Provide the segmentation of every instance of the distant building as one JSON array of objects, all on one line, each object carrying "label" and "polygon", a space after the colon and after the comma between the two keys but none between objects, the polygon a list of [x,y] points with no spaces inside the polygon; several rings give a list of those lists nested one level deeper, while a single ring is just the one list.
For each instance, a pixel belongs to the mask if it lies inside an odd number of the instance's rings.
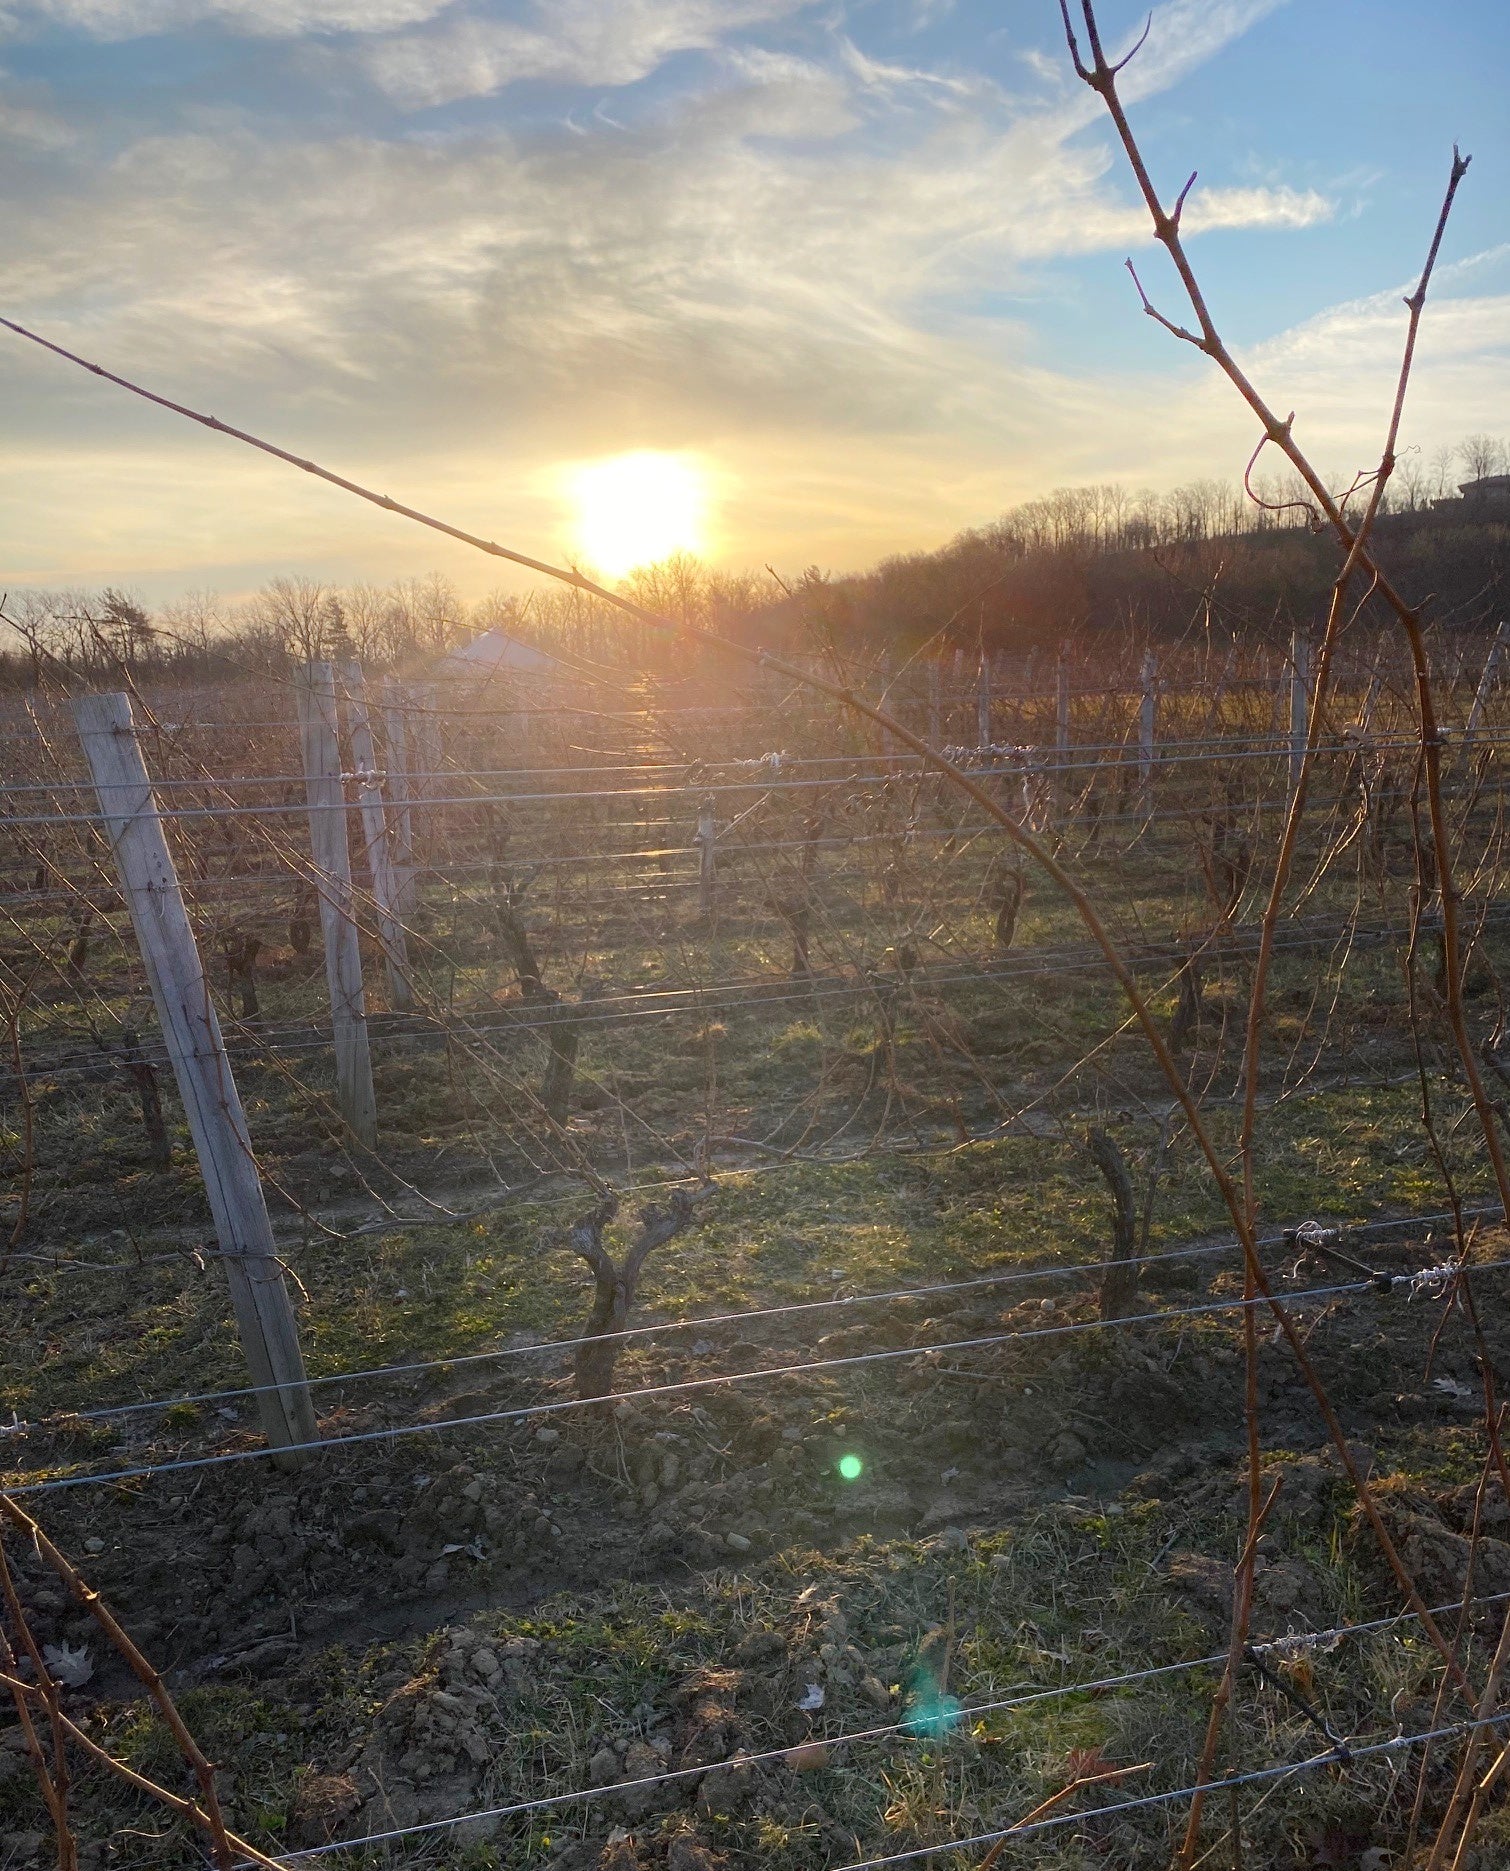
[{"label": "distant building", "polygon": [[1433,510],[1461,518],[1494,517],[1510,517],[1510,474],[1493,474],[1460,483],[1458,495],[1433,500]]},{"label": "distant building", "polygon": [[443,673],[460,675],[470,670],[485,675],[501,674],[545,676],[567,676],[573,673],[570,665],[562,660],[510,636],[496,626],[469,643],[451,650],[442,662]]}]

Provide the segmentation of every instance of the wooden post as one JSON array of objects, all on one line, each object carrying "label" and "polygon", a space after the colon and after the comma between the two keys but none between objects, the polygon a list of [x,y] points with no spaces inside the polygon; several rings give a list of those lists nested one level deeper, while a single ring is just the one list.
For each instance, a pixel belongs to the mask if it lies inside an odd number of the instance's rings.
[{"label": "wooden post", "polygon": [[930,744],[936,748],[943,746],[942,668],[939,661],[935,659],[928,663],[928,737]]},{"label": "wooden post", "polygon": [[1465,741],[1470,742],[1478,731],[1496,683],[1499,667],[1510,626],[1506,621],[1500,621],[1486,658],[1474,697],[1465,731]]},{"label": "wooden post", "polygon": [[977,746],[983,750],[992,744],[992,684],[990,659],[983,649],[979,661],[977,687]]},{"label": "wooden post", "polygon": [[1289,774],[1289,790],[1292,797],[1298,786],[1307,742],[1311,684],[1311,643],[1300,630],[1293,632],[1290,674]]},{"label": "wooden post", "polygon": [[1138,776],[1140,789],[1146,791],[1152,775],[1157,721],[1157,660],[1152,650],[1147,650],[1142,660],[1141,673],[1142,690],[1139,717]]},{"label": "wooden post", "polygon": [[344,790],[340,766],[334,670],[328,661],[308,664],[297,689],[312,851],[315,868],[333,1024],[339,1108],[356,1138],[371,1149],[376,1146],[376,1116],[357,924],[354,918]]},{"label": "wooden post", "polygon": [[232,1304],[269,1444],[280,1449],[311,1442],[317,1434],[295,1319],[279,1260],[243,1109],[135,731],[129,698],[122,693],[78,695],[72,706],[202,1172],[226,1271]]},{"label": "wooden post", "polygon": [[704,918],[711,918],[716,912],[716,844],[715,801],[713,795],[706,795],[700,803],[695,841],[699,848],[699,913]]},{"label": "wooden post", "polygon": [[414,859],[414,843],[409,772],[409,701],[407,688],[392,677],[386,677],[383,686],[383,700],[389,800],[392,831],[390,856],[396,882],[400,920],[411,925],[417,904],[417,877]]},{"label": "wooden post", "polygon": [[383,782],[377,760],[361,663],[352,657],[341,664],[341,683],[348,712],[348,730],[364,839],[364,859],[371,877],[379,939],[386,961],[391,1005],[396,1011],[411,1011],[414,1005],[399,884],[391,864]]}]

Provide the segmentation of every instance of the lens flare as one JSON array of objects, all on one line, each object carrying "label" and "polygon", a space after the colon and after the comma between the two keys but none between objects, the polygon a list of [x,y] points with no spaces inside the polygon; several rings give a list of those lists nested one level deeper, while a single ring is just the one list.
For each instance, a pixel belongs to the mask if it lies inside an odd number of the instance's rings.
[{"label": "lens flare", "polygon": [[578,545],[590,564],[603,575],[619,577],[640,566],[654,564],[677,552],[702,553],[705,545],[705,518],[709,492],[707,476],[696,462],[682,455],[642,450],[587,464],[571,475],[570,490],[576,511],[575,528]]},{"label": "lens flare", "polygon": [[961,1706],[957,1698],[950,1695],[933,1692],[913,1702],[902,1724],[905,1730],[935,1738],[948,1734],[960,1719]]},{"label": "lens flare", "polygon": [[838,1474],[846,1481],[853,1481],[859,1478],[863,1471],[863,1461],[857,1454],[847,1453],[838,1458]]}]

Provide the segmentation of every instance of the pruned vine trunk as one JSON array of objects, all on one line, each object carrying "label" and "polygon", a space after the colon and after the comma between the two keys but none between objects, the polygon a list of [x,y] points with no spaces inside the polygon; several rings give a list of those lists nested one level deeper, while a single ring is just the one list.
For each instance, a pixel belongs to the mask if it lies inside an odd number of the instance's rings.
[{"label": "pruned vine trunk", "polygon": [[1178,1000],[1171,1022],[1169,1039],[1172,1049],[1179,1050],[1196,1034],[1200,1024],[1203,1007],[1203,986],[1201,958],[1193,951],[1182,964],[1178,976]]},{"label": "pruned vine trunk", "polygon": [[611,1396],[626,1323],[647,1257],[683,1230],[691,1222],[695,1198],[685,1190],[677,1190],[667,1206],[649,1205],[640,1214],[637,1235],[618,1264],[604,1245],[603,1233],[617,1212],[616,1198],[606,1198],[590,1215],[570,1229],[566,1242],[591,1268],[595,1281],[593,1301],[574,1360],[577,1395],[581,1400],[598,1400]]},{"label": "pruned vine trunk", "polygon": [[228,990],[234,996],[239,993],[240,1017],[245,1021],[255,1021],[261,1016],[255,974],[256,962],[262,947],[261,939],[257,936],[238,932],[223,939],[223,951],[227,966]]},{"label": "pruned vine trunk", "polygon": [[564,1127],[568,1119],[580,1037],[580,1029],[573,1011],[558,1004],[548,1029],[549,1052],[540,1095],[541,1103],[553,1123]]},{"label": "pruned vine trunk", "polygon": [[143,1056],[139,1040],[134,1030],[126,1029],[122,1036],[122,1064],[137,1093],[143,1128],[152,1165],[160,1173],[172,1168],[172,1147],[166,1125],[159,1084],[154,1065]]},{"label": "pruned vine trunk", "polygon": [[1133,1181],[1123,1153],[1107,1132],[1093,1127],[1087,1134],[1088,1147],[1112,1197],[1114,1214],[1113,1250],[1103,1270],[1099,1293],[1100,1316],[1104,1319],[1124,1318],[1136,1310],[1140,1268],[1137,1252],[1137,1220]]}]

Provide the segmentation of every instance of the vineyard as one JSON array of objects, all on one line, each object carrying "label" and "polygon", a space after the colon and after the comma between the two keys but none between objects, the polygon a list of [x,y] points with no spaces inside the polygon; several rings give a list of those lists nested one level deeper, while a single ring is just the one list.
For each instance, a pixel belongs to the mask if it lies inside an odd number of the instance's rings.
[{"label": "vineyard", "polygon": [[[243,1834],[283,1861],[377,1834],[408,1863],[585,1863],[606,1849],[819,1864],[939,1850],[1091,1774],[1111,1815],[1046,1813],[1032,1862],[1086,1863],[1140,1835],[1156,1856],[1169,1815],[1141,1796],[1190,1781],[1219,1648],[1240,1487],[1241,1259],[1184,1125],[1075,919],[928,766],[767,675],[734,682],[714,665],[653,682],[600,667],[481,681],[452,667],[370,680],[339,646],[280,685],[138,688],[106,710],[151,782],[127,801],[94,750],[103,698],[36,693],[9,715],[4,975],[11,1032],[6,1477],[172,1678]],[[1503,1258],[1492,1179],[1464,1133],[1464,1086],[1431,1033],[1442,954],[1419,863],[1420,790],[1402,674],[1376,645],[1333,679],[1293,901],[1275,936],[1258,1154],[1263,1253],[1435,1603],[1510,1587],[1493,1538],[1464,1571],[1478,1486],[1465,1443],[1475,1360],[1441,1318],[1456,1209],[1484,1266]],[[1045,688],[1000,662],[867,671],[873,687],[1040,834],[1094,889],[1218,1136],[1233,1130],[1262,852],[1304,753],[1310,659],[1302,642],[1286,657],[1185,652],[1097,668],[1067,645]],[[1418,1629],[1369,1616],[1383,1584],[1304,1386],[1267,1343],[1259,1365],[1281,1495],[1257,1577],[1256,1661],[1238,1686],[1250,1750],[1228,1777],[1349,1741],[1351,1771],[1240,1782],[1252,1848],[1301,1851],[1310,1835],[1387,1836],[1402,1705],[1437,1726]],[[250,1250],[217,1226],[119,853],[126,811],[162,836],[269,1215],[260,1280],[282,1295],[294,1349],[258,1337],[226,1295]],[[1447,794],[1467,874],[1468,989],[1496,1067],[1504,816],[1498,638],[1454,642]],[[37,1636],[90,1671],[86,1694],[126,1695],[124,1668],[24,1553],[14,1562]],[[146,1772],[172,1740],[127,1700],[115,1743]],[[169,1862],[107,1806],[110,1865]],[[34,1797],[13,1751],[17,1831]]]},{"label": "vineyard", "polygon": [[[1468,159],[1456,151],[1414,292],[1376,467],[1334,485],[1226,344],[1183,241],[1185,202],[1154,184],[1118,86],[1151,31],[1108,59],[1092,0],[1060,1],[1069,66],[1104,108],[1179,300],[1166,314],[1127,261],[1141,310],[1239,398],[1257,438],[1242,481],[1273,592],[1318,588],[1302,529],[1336,549],[1325,601],[1246,611],[1223,583],[1222,490],[1155,533],[1113,487],[1032,504],[951,548],[947,615],[940,556],[886,561],[867,601],[907,611],[871,634],[816,570],[772,605],[690,608],[682,562],[605,585],[394,498],[0,317],[38,359],[367,508],[551,584],[533,645],[508,636],[536,598],[500,601],[478,643],[403,637],[364,589],[365,660],[335,604],[269,631],[179,636],[119,592],[0,601],[25,655],[0,667],[0,1280],[0,1673],[16,1719],[0,1732],[0,1871],[414,1866],[415,1871],[875,1871],[890,1865],[1487,1871],[1505,1862],[1510,1570],[1507,941],[1502,449],[1481,435],[1463,491],[1380,536],[1427,295]],[[1159,606],[1095,615],[1086,525]],[[1012,607],[1054,589],[1087,594],[1051,646]],[[1431,601],[1415,573],[1453,561],[1456,597]]]}]

